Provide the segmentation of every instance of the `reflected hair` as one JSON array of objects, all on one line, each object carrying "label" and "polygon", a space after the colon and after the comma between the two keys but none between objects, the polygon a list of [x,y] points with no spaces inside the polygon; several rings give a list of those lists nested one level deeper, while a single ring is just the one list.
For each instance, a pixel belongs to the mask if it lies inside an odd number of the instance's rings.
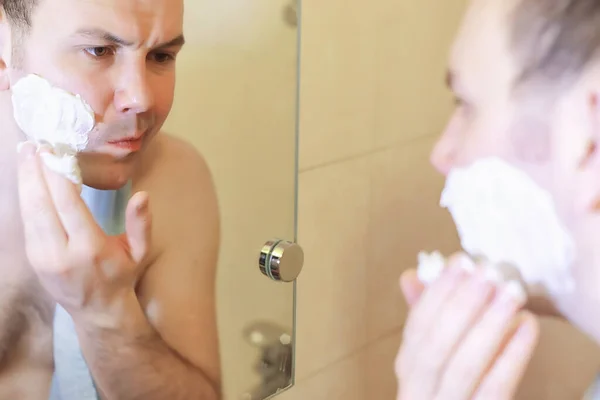
[{"label": "reflected hair", "polygon": [[574,83],[597,58],[600,50],[600,0],[517,0],[520,2],[514,8],[510,17],[510,46],[516,56],[520,69],[515,82],[515,87],[531,84],[554,88],[563,88]]}]

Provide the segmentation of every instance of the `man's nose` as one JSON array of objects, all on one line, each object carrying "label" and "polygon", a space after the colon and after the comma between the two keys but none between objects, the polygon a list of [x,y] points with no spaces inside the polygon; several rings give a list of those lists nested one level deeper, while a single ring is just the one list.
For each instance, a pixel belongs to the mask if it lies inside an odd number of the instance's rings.
[{"label": "man's nose", "polygon": [[138,114],[146,112],[152,108],[154,101],[147,74],[145,67],[132,69],[122,75],[117,89],[115,93],[115,107],[119,112],[127,114]]},{"label": "man's nose", "polygon": [[448,138],[443,135],[436,143],[430,155],[430,161],[433,166],[442,174],[446,176],[453,167],[455,166],[456,160],[455,150],[454,149]]}]

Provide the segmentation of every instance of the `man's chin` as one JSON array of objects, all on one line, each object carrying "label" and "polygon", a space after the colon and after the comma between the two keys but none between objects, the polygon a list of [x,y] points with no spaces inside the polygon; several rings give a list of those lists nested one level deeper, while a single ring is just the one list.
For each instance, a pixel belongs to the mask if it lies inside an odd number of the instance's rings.
[{"label": "man's chin", "polygon": [[100,190],[119,190],[127,184],[128,180],[126,179],[112,180],[100,178],[94,179],[89,179],[83,178],[83,184],[89,187]]},{"label": "man's chin", "polygon": [[125,186],[128,181],[120,182],[101,180],[91,180],[87,181],[84,179],[83,183],[85,186],[100,190],[118,190]]},{"label": "man's chin", "polygon": [[133,165],[129,163],[117,163],[110,165],[96,165],[92,166],[84,165],[81,166],[81,173],[83,184],[89,187],[101,190],[117,190],[123,187],[131,180],[133,173]]}]

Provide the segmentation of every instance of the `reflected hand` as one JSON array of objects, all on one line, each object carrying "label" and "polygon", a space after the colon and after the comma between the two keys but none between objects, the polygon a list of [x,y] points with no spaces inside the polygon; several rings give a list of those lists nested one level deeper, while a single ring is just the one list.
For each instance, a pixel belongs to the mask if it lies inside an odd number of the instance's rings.
[{"label": "reflected hand", "polygon": [[20,149],[18,178],[19,198],[25,236],[25,246],[28,259],[42,284],[52,297],[72,315],[96,324],[108,324],[124,312],[124,305],[135,299],[135,286],[142,273],[141,262],[147,254],[150,246],[151,216],[148,207],[148,196],[144,193],[137,193],[129,202],[126,212],[126,233],[119,236],[109,236],[98,226],[75,185],[67,179],[45,167],[34,144],[27,143]]},{"label": "reflected hand", "polygon": [[402,345],[396,360],[396,372],[399,383],[398,400],[494,399],[505,400],[513,397],[538,340],[539,328],[537,320],[530,314],[522,310],[526,298],[513,285],[496,283],[486,278],[483,269],[461,267],[461,263],[470,263],[465,258],[454,257],[439,279],[426,288],[418,280],[413,269],[402,275],[401,286],[411,309],[405,327]]}]

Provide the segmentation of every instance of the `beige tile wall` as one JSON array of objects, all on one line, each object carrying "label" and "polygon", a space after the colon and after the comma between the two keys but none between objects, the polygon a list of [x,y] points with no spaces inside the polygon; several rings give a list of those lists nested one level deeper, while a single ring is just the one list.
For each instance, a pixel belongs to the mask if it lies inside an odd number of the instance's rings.
[{"label": "beige tile wall", "polygon": [[[281,400],[351,400],[394,399],[396,391],[392,363],[399,344],[402,324],[406,311],[397,287],[397,280],[403,268],[414,264],[417,251],[423,249],[455,250],[457,242],[451,221],[436,205],[443,180],[428,165],[428,153],[451,108],[451,101],[443,86],[446,52],[466,0],[303,0],[302,48],[299,239],[306,251],[305,268],[299,280],[297,337],[298,343],[297,386],[282,396]],[[576,399],[590,380],[598,363],[597,351],[586,340],[561,324],[544,321],[543,342],[524,383],[519,399]]]}]

